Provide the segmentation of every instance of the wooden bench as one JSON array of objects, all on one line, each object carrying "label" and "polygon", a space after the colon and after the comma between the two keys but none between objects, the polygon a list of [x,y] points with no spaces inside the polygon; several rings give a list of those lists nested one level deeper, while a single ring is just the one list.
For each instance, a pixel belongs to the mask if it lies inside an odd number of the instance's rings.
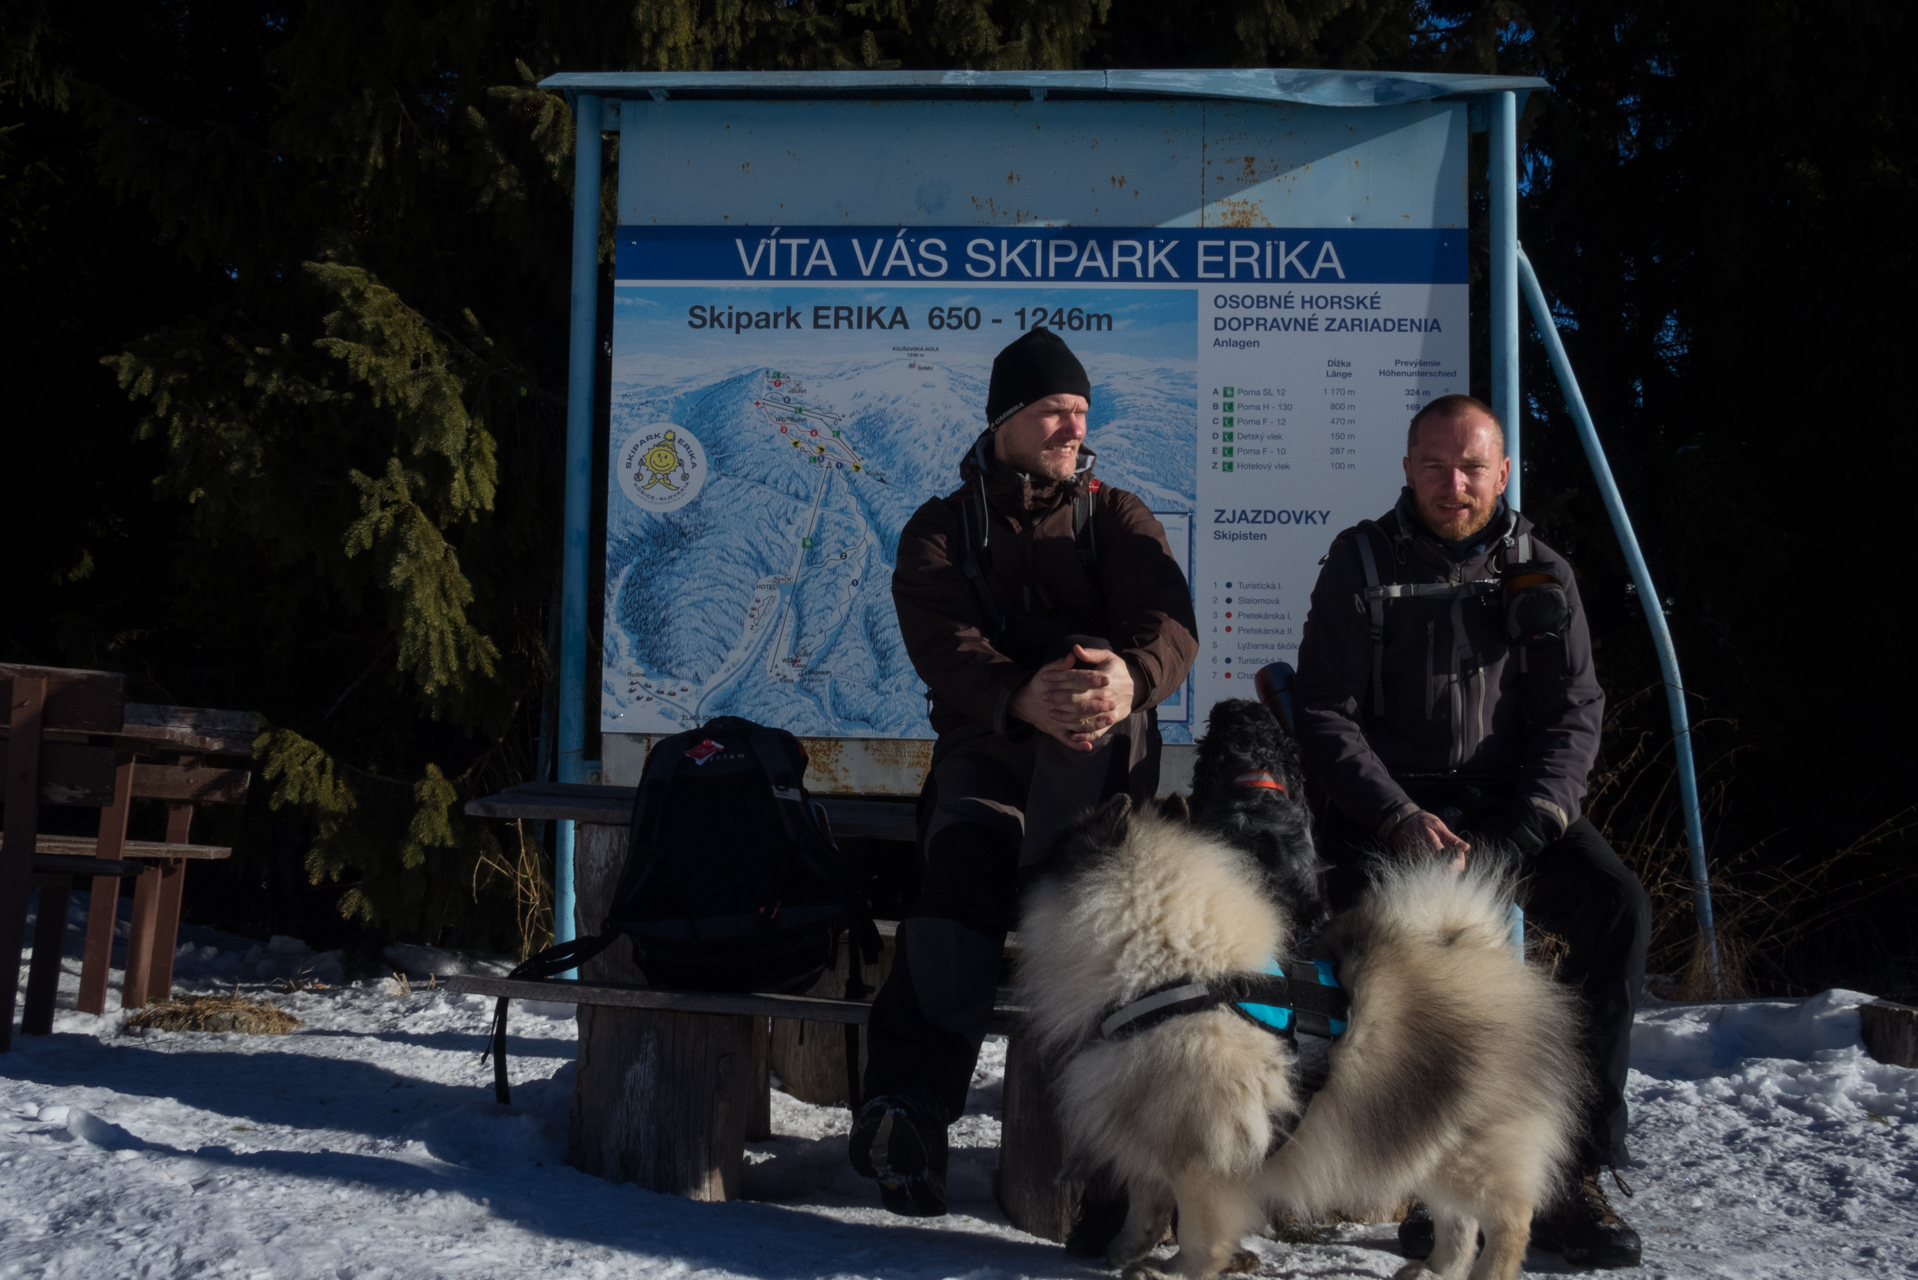
[{"label": "wooden bench", "polygon": [[[497,795],[468,802],[464,811],[473,816],[533,820],[571,820],[581,824],[616,828],[623,832],[629,825],[636,793],[635,787],[587,784],[527,783],[510,787]],[[828,796],[812,797],[824,812],[834,837],[877,838],[909,841],[916,838],[914,801]]]},{"label": "wooden bench", "polygon": [[[568,1163],[595,1175],[697,1200],[720,1201],[737,1196],[746,1141],[768,1139],[770,1133],[769,1020],[865,1026],[871,1010],[867,1002],[815,996],[669,991],[632,984],[556,980],[518,981],[478,974],[446,978],[445,988],[455,993],[579,1005],[581,1033],[569,1130]],[[1002,988],[987,1030],[1009,1037],[1003,1097],[1000,1163],[994,1190],[1013,1224],[1036,1236],[1064,1242],[1076,1219],[1082,1187],[1058,1180],[1064,1149],[1043,1071],[1019,1033],[1024,1012]]]},{"label": "wooden bench", "polygon": [[[191,828],[199,804],[244,805],[249,791],[254,740],[259,730],[259,716],[251,712],[128,703],[120,731],[110,737],[130,780],[127,798],[166,801],[167,821],[164,841],[129,841],[124,837],[131,806],[117,803],[103,818],[102,842],[110,836],[120,849],[119,857],[142,863],[135,883],[121,1004],[127,1010],[170,997],[186,869],[190,862],[230,859],[230,847],[191,843]],[[113,916],[102,910],[102,890],[119,893],[96,881],[77,1007],[84,1012],[103,1014],[111,953]]]},{"label": "wooden bench", "polygon": [[[216,756],[250,761],[259,718],[251,713],[124,703],[122,675],[0,663],[0,694],[9,710],[0,726],[7,761],[6,818],[0,841],[0,980],[6,981],[0,1051],[9,1047],[19,951],[24,939],[27,891],[37,886],[42,894],[21,1030],[30,1035],[50,1032],[69,900],[75,875],[90,878],[90,896],[78,1008],[103,1014],[122,878],[136,879],[121,1006],[133,1009],[170,994],[186,862],[230,857],[230,848],[189,843],[195,803],[244,803],[251,769],[207,763]],[[102,810],[96,837],[46,835],[38,830],[40,804],[87,806]],[[157,799],[170,803],[165,842],[126,840],[133,799]]]},{"label": "wooden bench", "polygon": [[[745,1142],[770,1137],[770,1081],[776,1049],[793,1049],[801,1026],[866,1025],[871,1004],[827,995],[691,993],[653,989],[631,962],[629,947],[617,944],[581,966],[578,981],[525,982],[469,974],[446,980],[450,991],[578,1005],[580,1034],[569,1140],[569,1164],[601,1177],[701,1200],[724,1200],[737,1194]],[[1001,994],[990,1029],[1009,1036],[996,1195],[1013,1223],[1031,1234],[1063,1242],[1077,1217],[1081,1187],[1058,1181],[1064,1153],[1044,1070],[1019,1032],[1020,1011]],[[598,930],[624,864],[634,788],[569,784],[527,784],[466,805],[467,814],[511,819],[575,821],[576,928],[583,934]],[[835,836],[911,840],[915,834],[913,802],[819,796]],[[843,1100],[844,1050],[839,1036],[814,1037],[805,1071],[820,1081],[820,1095]],[[814,987],[843,990],[844,969]]]}]

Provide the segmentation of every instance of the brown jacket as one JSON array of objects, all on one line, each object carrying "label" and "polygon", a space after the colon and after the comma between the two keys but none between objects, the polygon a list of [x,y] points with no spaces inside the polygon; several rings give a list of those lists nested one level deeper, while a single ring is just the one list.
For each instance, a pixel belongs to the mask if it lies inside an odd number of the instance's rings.
[{"label": "brown jacket", "polygon": [[898,548],[892,590],[906,650],[931,693],[931,724],[940,734],[974,722],[1011,736],[1023,736],[1022,726],[1006,717],[1009,700],[1030,679],[1038,661],[1010,638],[1018,632],[1101,635],[1129,663],[1135,683],[1134,710],[1154,706],[1183,682],[1197,653],[1196,626],[1189,586],[1168,549],[1164,529],[1136,495],[1107,485],[1098,486],[1091,529],[1098,556],[1091,570],[1083,567],[1072,527],[1072,498],[1092,483],[1093,451],[1084,449],[1074,481],[1040,483],[1000,465],[984,474],[991,528],[978,561],[1000,612],[1013,626],[998,634],[964,571],[968,523],[976,546],[979,471],[971,458],[990,455],[990,443],[970,451],[961,467],[962,489],[924,504],[906,524]]}]

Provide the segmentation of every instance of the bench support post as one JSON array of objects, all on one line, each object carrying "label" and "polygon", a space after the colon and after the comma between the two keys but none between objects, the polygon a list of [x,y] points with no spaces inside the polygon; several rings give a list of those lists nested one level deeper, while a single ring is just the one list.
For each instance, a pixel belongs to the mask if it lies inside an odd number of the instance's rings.
[{"label": "bench support post", "polygon": [[188,860],[175,858],[159,864],[161,873],[156,924],[151,950],[152,958],[147,990],[149,1002],[161,1002],[170,998],[183,892],[183,882]]},{"label": "bench support post", "polygon": [[632,1182],[647,1190],[705,1201],[724,1201],[738,1196],[747,1129],[757,1107],[759,1074],[754,1024],[766,1019],[743,1015],[689,1014],[604,1006],[582,1006],[579,1013],[580,1034],[569,1138],[569,1162],[582,1171],[617,1182]]},{"label": "bench support post", "polygon": [[[92,877],[86,936],[77,1006],[80,1011],[97,1015],[104,1014],[114,933],[121,887],[120,877]],[[117,757],[113,803],[101,812],[95,857],[109,861],[122,858],[130,813],[135,768],[134,755],[123,752]]]},{"label": "bench support post", "polygon": [[1063,1137],[1051,1091],[1051,1074],[1032,1047],[1028,1036],[1009,1036],[1003,1091],[1000,1161],[996,1183],[996,1197],[1014,1226],[1033,1235],[1063,1243],[1071,1233],[1079,1214],[1085,1186],[1080,1182],[1058,1180],[1064,1161]]},{"label": "bench support post", "polygon": [[48,682],[44,677],[15,676],[11,682],[9,742],[6,751],[4,850],[0,850],[0,1053],[10,1050],[18,980],[19,958],[25,934],[25,919],[32,879],[31,866],[38,839],[39,763],[44,711]]},{"label": "bench support post", "polygon": [[[187,867],[186,859],[174,858],[162,864],[162,878],[152,964],[147,991],[149,1000],[161,1002],[170,998],[183,895],[184,874]],[[188,801],[169,804],[166,843],[183,845],[189,843],[194,812],[193,802]],[[197,764],[197,758],[184,756],[182,764]]]},{"label": "bench support post", "polygon": [[747,1142],[768,1141],[772,1136],[770,1090],[771,1019],[761,1016],[752,1016],[753,1056],[752,1110],[744,1137]]},{"label": "bench support post", "polygon": [[20,1029],[23,1035],[51,1035],[60,973],[72,879],[70,874],[34,877],[39,893],[37,915]]},{"label": "bench support post", "polygon": [[148,864],[142,867],[136,881],[123,982],[121,1004],[123,1010],[145,1007],[151,971],[152,946],[157,927],[162,874],[160,867]]}]

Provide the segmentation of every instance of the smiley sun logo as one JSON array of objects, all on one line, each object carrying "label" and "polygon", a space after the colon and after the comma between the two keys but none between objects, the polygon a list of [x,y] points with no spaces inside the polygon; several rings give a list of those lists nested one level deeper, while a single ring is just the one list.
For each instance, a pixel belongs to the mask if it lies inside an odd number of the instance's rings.
[{"label": "smiley sun logo", "polygon": [[692,501],[703,487],[707,470],[707,457],[697,438],[682,425],[671,423],[654,423],[640,428],[629,436],[621,449],[616,462],[619,485],[629,500],[645,509],[657,512],[674,511]]}]

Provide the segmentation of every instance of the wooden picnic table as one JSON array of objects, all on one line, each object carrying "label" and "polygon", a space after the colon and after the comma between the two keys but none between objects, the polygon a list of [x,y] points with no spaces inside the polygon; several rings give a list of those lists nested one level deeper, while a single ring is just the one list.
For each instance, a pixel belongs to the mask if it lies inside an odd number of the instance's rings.
[{"label": "wooden picnic table", "polygon": [[[776,1043],[797,1041],[797,1028],[866,1025],[871,1003],[818,993],[844,981],[844,967],[805,995],[671,991],[652,987],[633,963],[628,946],[616,945],[581,965],[578,980],[520,981],[466,974],[446,980],[449,991],[577,1005],[580,1033],[569,1141],[569,1163],[596,1175],[698,1200],[724,1200],[737,1195],[746,1141],[770,1137],[769,1077]],[[1063,1242],[1076,1219],[1082,1187],[1058,1179],[1064,1148],[1051,1101],[1048,1074],[1020,1032],[1022,1012],[1002,989],[989,1030],[1009,1036],[997,1196],[1014,1224],[1038,1236]],[[578,784],[527,784],[467,804],[466,813],[508,820],[574,820],[576,930],[582,936],[598,931],[623,868],[635,788]],[[915,805],[905,800],[814,795],[836,835],[912,840]],[[839,1035],[813,1035],[814,1042],[843,1077],[844,1055]]]},{"label": "wooden picnic table", "polygon": [[[0,697],[8,708],[0,723],[6,763],[6,816],[0,844],[0,1052],[9,1046],[28,891],[37,885],[42,896],[21,1030],[32,1035],[50,1031],[70,894],[75,875],[92,880],[78,1006],[84,1012],[103,1013],[121,879],[136,879],[121,1006],[133,1009],[170,994],[186,863],[230,857],[231,848],[190,842],[194,806],[201,803],[243,804],[250,780],[250,760],[259,717],[251,713],[124,702],[124,677],[115,673],[0,663]],[[39,808],[43,803],[99,808],[98,833],[92,837],[40,833]],[[156,799],[169,803],[165,841],[130,841],[125,837],[133,799]]]}]

